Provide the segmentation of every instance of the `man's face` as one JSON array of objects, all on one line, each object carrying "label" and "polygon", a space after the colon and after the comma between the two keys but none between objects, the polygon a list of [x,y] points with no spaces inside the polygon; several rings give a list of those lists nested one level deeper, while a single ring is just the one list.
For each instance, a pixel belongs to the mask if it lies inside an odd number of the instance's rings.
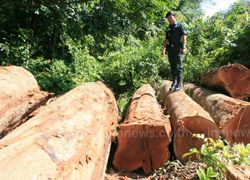
[{"label": "man's face", "polygon": [[171,25],[175,24],[176,20],[176,17],[172,15],[171,15],[167,17],[168,21]]}]

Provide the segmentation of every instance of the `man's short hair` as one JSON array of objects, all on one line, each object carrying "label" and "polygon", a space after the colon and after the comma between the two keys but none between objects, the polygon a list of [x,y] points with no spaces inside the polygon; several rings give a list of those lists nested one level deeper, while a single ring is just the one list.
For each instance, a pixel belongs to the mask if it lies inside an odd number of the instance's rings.
[{"label": "man's short hair", "polygon": [[169,16],[176,16],[176,13],[172,11],[171,11],[167,13],[165,17],[167,18]]}]

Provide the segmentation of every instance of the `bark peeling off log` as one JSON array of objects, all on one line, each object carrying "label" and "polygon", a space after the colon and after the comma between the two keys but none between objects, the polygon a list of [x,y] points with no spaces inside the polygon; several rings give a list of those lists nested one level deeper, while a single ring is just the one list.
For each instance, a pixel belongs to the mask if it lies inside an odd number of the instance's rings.
[{"label": "bark peeling off log", "polygon": [[242,65],[238,64],[229,64],[231,65],[226,65],[214,70],[208,72],[202,75],[201,81],[204,86],[211,88],[213,88],[226,91],[230,96],[234,98],[243,99],[250,96],[250,70]]},{"label": "bark peeling off log", "polygon": [[192,138],[193,134],[203,134],[207,137],[210,137],[214,139],[219,139],[219,134],[218,129],[216,125],[211,117],[207,112],[202,109],[202,107],[195,102],[187,95],[183,91],[173,92],[168,92],[171,85],[171,81],[164,81],[160,89],[160,97],[164,98],[162,101],[165,109],[165,113],[169,115],[174,132],[174,148],[175,154],[178,159],[184,161],[188,158],[182,158],[183,154],[187,152],[192,148],[197,147],[195,148],[200,148],[201,144],[202,144],[201,140],[197,139],[198,138],[193,137]]},{"label": "bark peeling off log", "polygon": [[18,126],[26,121],[30,113],[42,105],[46,103],[46,101],[53,95],[46,92],[42,92],[39,87],[35,79],[31,73],[21,67],[13,66],[9,66],[7,67],[0,67],[0,85],[1,83],[0,92],[0,138],[4,137],[4,136],[10,132]]},{"label": "bark peeling off log", "polygon": [[222,94],[203,88],[197,86],[193,84],[185,84],[184,86],[185,92],[189,95],[199,104],[207,111],[208,111],[214,120],[221,131],[223,135],[230,143],[235,143],[233,142],[248,144],[246,143],[250,143],[250,127],[249,123],[250,117],[250,103],[232,98]]},{"label": "bark peeling off log", "polygon": [[120,126],[118,138],[118,147],[114,159],[113,163],[116,168],[122,171],[130,172],[137,169],[141,167],[143,168],[145,173],[148,174],[154,170],[162,166],[169,159],[169,155],[168,146],[171,140],[171,128],[170,123],[168,117],[164,116],[160,107],[156,99],[154,91],[150,85],[144,85],[138,89],[132,98],[130,106],[126,114],[126,118],[124,123]]},{"label": "bark peeling off log", "polygon": [[20,126],[2,139],[0,143],[0,179],[83,179],[103,179],[111,142],[111,131],[116,127],[118,116],[118,111],[115,99],[111,91],[106,86],[101,83],[86,83],[74,89],[52,102],[42,111],[25,123]]}]

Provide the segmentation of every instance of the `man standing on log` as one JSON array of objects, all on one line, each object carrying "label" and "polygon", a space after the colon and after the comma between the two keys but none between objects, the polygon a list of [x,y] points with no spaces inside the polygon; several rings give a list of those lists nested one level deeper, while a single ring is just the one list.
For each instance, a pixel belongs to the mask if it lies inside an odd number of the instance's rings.
[{"label": "man standing on log", "polygon": [[186,53],[186,33],[184,29],[184,26],[176,20],[176,14],[171,11],[167,13],[165,17],[166,17],[170,25],[169,26],[166,30],[166,37],[164,42],[163,55],[168,55],[168,57],[170,64],[171,71],[173,79],[173,82],[170,91],[177,91],[181,90],[182,86],[182,59],[181,55]]}]

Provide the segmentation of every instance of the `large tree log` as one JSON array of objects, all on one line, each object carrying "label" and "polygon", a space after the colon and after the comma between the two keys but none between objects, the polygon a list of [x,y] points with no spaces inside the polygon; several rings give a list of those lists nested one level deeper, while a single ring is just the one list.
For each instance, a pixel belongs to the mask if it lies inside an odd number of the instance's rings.
[{"label": "large tree log", "polygon": [[213,120],[207,112],[202,109],[202,107],[195,102],[187,95],[183,91],[173,92],[168,92],[171,86],[171,81],[163,81],[160,89],[160,93],[161,101],[163,102],[163,106],[166,114],[170,115],[171,124],[173,128],[174,134],[174,151],[176,156],[179,160],[184,161],[188,158],[183,158],[183,154],[187,152],[192,148],[197,147],[195,148],[200,148],[203,142],[199,139],[193,136],[193,134],[203,134],[207,137],[210,137],[214,139],[219,139],[219,134],[218,129],[216,125]]},{"label": "large tree log", "polygon": [[250,116],[250,103],[232,98],[227,96],[204,88],[198,87],[193,84],[185,84],[184,87],[186,93],[190,96],[207,111],[208,111],[225,137],[230,143],[235,143],[233,142],[241,143],[241,142],[245,144],[250,143],[250,122],[249,124]]},{"label": "large tree log", "polygon": [[14,180],[21,179],[96,179],[103,179],[109,153],[111,141],[111,134],[112,128],[116,128],[118,116],[118,111],[115,99],[111,91],[106,86],[101,83],[86,83],[74,89],[52,102],[41,112],[3,138],[0,142],[0,180],[10,179]]},{"label": "large tree log", "polygon": [[201,81],[203,86],[210,88],[214,88],[214,89],[226,91],[230,96],[234,98],[243,99],[250,96],[250,70],[242,65],[238,64],[230,64],[232,65],[228,65],[222,66],[223,67],[211,71],[202,75]]},{"label": "large tree log", "polygon": [[139,168],[142,167],[145,173],[148,174],[154,170],[164,165],[165,162],[169,159],[170,155],[169,156],[168,146],[171,140],[171,128],[170,123],[168,117],[164,116],[159,104],[158,103],[155,96],[155,92],[150,85],[144,85],[137,90],[133,97],[129,108],[126,114],[125,122],[121,126],[120,124],[118,139],[118,147],[115,154],[113,163],[116,168],[121,171],[130,172]]},{"label": "large tree log", "polygon": [[49,93],[40,91],[38,84],[33,75],[23,68],[15,66],[10,66],[6,67],[0,67],[0,139],[5,135],[24,122],[25,122],[30,113],[40,106],[44,104],[52,96]]}]

